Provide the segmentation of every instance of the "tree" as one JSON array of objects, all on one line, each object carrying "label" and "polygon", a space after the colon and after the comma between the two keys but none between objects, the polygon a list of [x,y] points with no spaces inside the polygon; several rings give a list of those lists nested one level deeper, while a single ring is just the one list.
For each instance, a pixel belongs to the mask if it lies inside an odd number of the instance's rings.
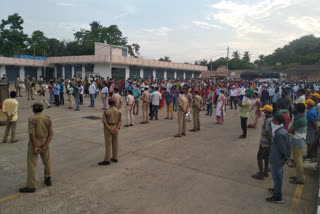
[{"label": "tree", "polygon": [[27,45],[27,34],[24,34],[22,25],[24,22],[22,18],[16,13],[12,15],[9,15],[7,20],[2,19],[0,27],[0,51],[4,56],[8,56],[9,57],[14,55],[15,54],[19,55],[24,53],[26,49]]},{"label": "tree", "polygon": [[49,46],[48,45],[48,40],[44,35],[44,33],[38,30],[33,32],[31,37],[32,38],[28,39],[28,45],[29,49],[28,54],[32,54],[34,57],[37,56],[41,56],[45,53],[43,52],[47,52]]},{"label": "tree", "polygon": [[243,60],[246,62],[250,62],[250,58],[251,54],[249,54],[249,51],[245,51],[243,56],[242,59]]},{"label": "tree", "polygon": [[236,59],[240,59],[241,53],[240,55],[239,51],[234,51],[232,55],[233,58]]},{"label": "tree", "polygon": [[164,58],[160,58],[159,61],[162,61],[171,62],[170,57],[166,56]]}]

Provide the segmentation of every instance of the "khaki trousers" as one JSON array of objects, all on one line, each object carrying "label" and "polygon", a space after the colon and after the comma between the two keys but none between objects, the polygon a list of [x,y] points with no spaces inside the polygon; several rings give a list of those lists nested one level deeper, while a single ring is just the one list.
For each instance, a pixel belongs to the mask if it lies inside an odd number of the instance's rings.
[{"label": "khaki trousers", "polygon": [[173,117],[173,103],[170,104],[165,106],[167,106],[167,118],[169,118],[169,111],[171,114],[171,120]]},{"label": "khaki trousers", "polygon": [[143,103],[142,106],[143,120],[143,122],[148,122],[149,120],[149,103]]},{"label": "khaki trousers", "polygon": [[129,107],[126,108],[127,121],[127,125],[128,125],[132,124],[133,126],[134,122],[133,113],[133,109]]},{"label": "khaki trousers", "polygon": [[292,152],[293,158],[295,162],[296,166],[296,173],[297,181],[300,182],[304,182],[305,180],[304,172],[303,159],[303,148],[298,148],[293,146],[292,148]]},{"label": "khaki trousers", "polygon": [[[38,156],[34,151],[34,147],[32,143],[30,141],[28,144],[27,163],[28,174],[27,181],[27,187],[30,188],[35,188],[35,179],[37,162]],[[48,178],[51,177],[51,166],[49,148],[46,149],[46,150],[41,153],[40,154],[44,167],[44,178]],[[42,138],[44,139],[36,139],[36,144],[37,142],[38,147],[40,147],[44,145],[46,141],[46,138]]]},{"label": "khaki trousers", "polygon": [[8,125],[7,123],[6,128],[4,136],[3,141],[6,142],[11,128],[11,140],[9,141],[14,142],[15,138],[16,131],[17,121],[13,121],[15,122],[8,122]]},{"label": "khaki trousers", "polygon": [[200,113],[198,109],[193,109],[193,120],[194,128],[192,129],[199,130],[200,130],[200,117],[199,113]]},{"label": "khaki trousers", "polygon": [[106,100],[107,96],[106,94],[101,94],[102,104],[103,102],[103,108],[106,109],[107,109],[107,104]]},{"label": "khaki trousers", "polygon": [[70,106],[68,107],[73,109],[73,98],[71,94],[68,94],[69,105]]},{"label": "khaki trousers", "polygon": [[21,89],[18,87],[16,87],[16,94],[17,98],[19,96],[21,96]]},{"label": "khaki trousers", "polygon": [[134,114],[138,115],[139,113],[139,105],[140,101],[135,101],[135,104],[133,108],[133,114]]},{"label": "khaki trousers", "polygon": [[31,95],[31,99],[33,99],[33,87],[32,89],[31,87],[27,89],[28,97],[29,100]]},{"label": "khaki trousers", "polygon": [[[105,126],[104,128],[105,146],[106,152],[105,150],[105,154],[104,161],[109,161],[110,163],[111,155],[111,145],[112,147],[112,158],[114,159],[118,159],[118,152],[119,134],[115,135],[113,135]],[[117,125],[109,125],[112,129],[116,128]]]},{"label": "khaki trousers", "polygon": [[179,135],[184,134],[186,134],[186,118],[185,113],[179,110],[178,113],[178,133]]},{"label": "khaki trousers", "polygon": [[45,96],[39,95],[39,101],[42,105],[44,103],[48,106],[46,107],[50,106],[49,102],[45,99]]}]

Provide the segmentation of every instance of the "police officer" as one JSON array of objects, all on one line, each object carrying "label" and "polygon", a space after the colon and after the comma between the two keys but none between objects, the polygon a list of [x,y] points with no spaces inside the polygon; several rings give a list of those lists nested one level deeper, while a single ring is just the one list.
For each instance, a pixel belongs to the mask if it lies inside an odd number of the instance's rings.
[{"label": "police officer", "polygon": [[203,106],[203,101],[199,94],[200,94],[200,91],[198,90],[196,90],[194,91],[195,95],[192,102],[193,120],[194,127],[189,131],[199,131],[200,129],[200,114],[199,114],[201,110],[202,104]]},{"label": "police officer", "polygon": [[151,98],[151,96],[149,92],[148,93],[149,86],[145,86],[144,91],[142,94],[142,95],[141,99],[143,103],[142,106],[143,121],[140,123],[143,124],[150,123],[148,122],[149,120],[149,105]]},{"label": "police officer", "polygon": [[179,94],[178,103],[178,134],[174,136],[177,137],[181,137],[182,135],[186,135],[186,114],[188,113],[189,109],[188,100],[184,94],[185,93],[184,90],[180,90]]},{"label": "police officer", "polygon": [[31,96],[31,100],[34,100],[33,96],[33,92],[34,84],[31,78],[29,77],[27,77],[26,79],[26,83],[25,81],[28,97],[28,99],[29,101]]},{"label": "police officer", "polygon": [[[110,160],[115,163],[118,162],[118,151],[119,135],[119,131],[121,124],[122,120],[121,117],[121,113],[117,108],[115,105],[116,99],[112,97],[108,99],[109,108],[105,111],[104,112],[102,118],[102,122],[104,125],[105,149],[106,148],[105,154],[104,161],[98,163],[98,165],[108,165],[110,164]],[[111,146],[112,148],[112,159],[111,156]]]},{"label": "police officer", "polygon": [[21,91],[20,84],[23,82],[21,81],[19,76],[18,75],[15,82],[16,96],[19,97],[17,96],[22,97],[21,95]]},{"label": "police officer", "polygon": [[114,92],[113,96],[116,100],[115,106],[116,106],[119,111],[121,111],[122,103],[122,99],[120,93],[119,95],[119,90],[120,89],[116,88],[114,90],[115,94]]},{"label": "police officer", "polygon": [[27,157],[27,165],[28,171],[27,186],[18,190],[22,193],[31,193],[35,192],[35,177],[38,155],[40,154],[42,161],[44,165],[44,182],[47,186],[51,186],[51,165],[49,155],[49,145],[53,137],[52,122],[50,118],[42,113],[43,109],[43,105],[38,103],[34,103],[32,107],[33,109],[34,115],[29,118],[28,123],[28,127],[29,139]]}]

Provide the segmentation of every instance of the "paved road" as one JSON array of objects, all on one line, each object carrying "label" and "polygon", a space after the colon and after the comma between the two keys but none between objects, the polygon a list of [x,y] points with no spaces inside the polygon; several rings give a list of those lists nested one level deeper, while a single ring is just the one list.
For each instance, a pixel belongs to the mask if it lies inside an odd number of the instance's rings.
[{"label": "paved road", "polygon": [[[140,125],[141,114],[135,118],[136,125],[129,128],[120,128],[120,162],[109,166],[101,167],[96,164],[104,158],[104,147],[102,127],[100,119],[94,120],[82,118],[88,116],[101,117],[101,99],[97,100],[98,106],[94,109],[89,109],[87,97],[80,112],[71,111],[65,106],[59,108],[54,107],[44,111],[54,120],[54,137],[51,147],[53,186],[48,188],[42,184],[43,170],[41,160],[38,161],[37,180],[37,192],[33,194],[22,195],[18,193],[18,188],[24,186],[26,181],[26,154],[28,137],[26,133],[27,129],[26,119],[32,114],[30,107],[33,101],[26,101],[24,97],[19,99],[21,104],[19,109],[20,117],[17,131],[19,143],[13,144],[0,144],[0,209],[2,214],[23,213],[156,213],[224,213],[228,214],[237,213],[313,213],[317,191],[316,184],[317,176],[308,171],[306,185],[295,186],[288,182],[288,177],[294,175],[294,169],[286,167],[283,190],[285,203],[281,205],[265,203],[265,198],[270,196],[266,188],[273,186],[271,176],[264,181],[253,180],[250,176],[257,171],[256,156],[260,130],[249,130],[249,137],[244,140],[236,138],[241,134],[239,116],[237,111],[228,110],[224,126],[215,125],[214,117],[207,117],[201,112],[201,132],[194,133],[188,132],[186,137],[180,138],[173,138],[177,130],[176,118],[172,121],[165,120],[165,110],[160,111],[160,121],[154,121],[149,125]],[[4,128],[0,128],[0,135],[4,133]],[[192,124],[188,122],[188,129],[192,128]]]}]

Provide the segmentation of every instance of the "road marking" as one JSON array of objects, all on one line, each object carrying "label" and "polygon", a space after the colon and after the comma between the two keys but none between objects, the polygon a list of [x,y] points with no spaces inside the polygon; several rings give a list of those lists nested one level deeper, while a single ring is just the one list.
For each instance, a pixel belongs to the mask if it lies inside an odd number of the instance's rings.
[{"label": "road marking", "polygon": [[154,145],[157,144],[161,143],[170,139],[173,139],[170,137],[163,139],[150,144],[146,145],[142,147],[141,148],[141,149],[145,149]]},{"label": "road marking", "polygon": [[[303,193],[304,185],[297,185],[296,188],[295,194],[294,194],[291,205],[290,209],[289,214],[293,214],[297,213],[297,209],[299,205],[302,193]],[[306,182],[306,179],[305,180]]]},{"label": "road marking", "polygon": [[6,197],[0,199],[0,203],[1,203],[8,200],[18,197],[22,195],[21,193],[17,193],[10,195]]}]

